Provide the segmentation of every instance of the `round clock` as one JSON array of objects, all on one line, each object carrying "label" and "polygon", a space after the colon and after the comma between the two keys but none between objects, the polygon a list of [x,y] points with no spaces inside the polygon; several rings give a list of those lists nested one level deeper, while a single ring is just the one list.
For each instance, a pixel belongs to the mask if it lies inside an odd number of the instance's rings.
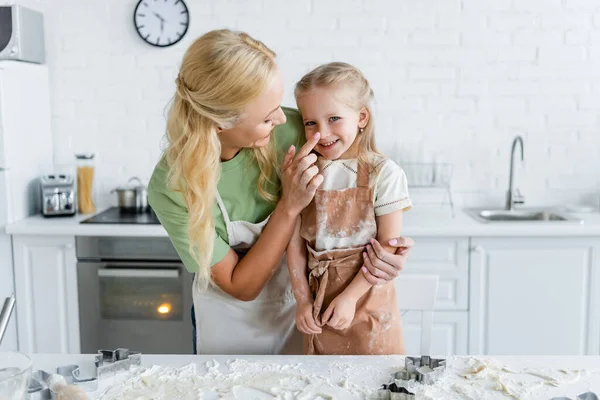
[{"label": "round clock", "polygon": [[189,24],[189,14],[188,9],[183,0],[140,0],[137,4],[134,13],[134,24],[137,32],[142,39],[153,46],[160,47],[168,47],[180,41],[187,32]]}]

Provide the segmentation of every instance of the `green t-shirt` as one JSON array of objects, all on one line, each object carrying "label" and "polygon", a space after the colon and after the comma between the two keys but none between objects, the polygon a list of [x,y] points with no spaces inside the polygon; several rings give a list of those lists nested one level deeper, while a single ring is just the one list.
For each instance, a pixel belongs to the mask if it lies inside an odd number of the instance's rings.
[{"label": "green t-shirt", "polygon": [[[218,185],[218,191],[228,212],[231,221],[237,221],[241,220],[253,223],[261,222],[274,210],[275,204],[263,198],[259,193],[257,188],[260,171],[250,149],[243,149],[232,159],[221,163],[221,173]],[[188,210],[181,192],[170,190],[167,185],[168,165],[164,156],[155,168],[148,187],[148,194],[149,202],[169,236],[181,259],[190,272],[198,271],[198,266],[189,253],[188,226]],[[297,149],[305,142],[303,123],[298,110],[282,107],[288,121],[284,124],[274,128],[273,139],[279,162],[292,144],[296,145]],[[215,200],[213,213],[215,220],[215,237],[211,266],[222,260],[229,250],[228,236],[223,216]],[[277,194],[275,186],[270,186],[270,193]]]}]

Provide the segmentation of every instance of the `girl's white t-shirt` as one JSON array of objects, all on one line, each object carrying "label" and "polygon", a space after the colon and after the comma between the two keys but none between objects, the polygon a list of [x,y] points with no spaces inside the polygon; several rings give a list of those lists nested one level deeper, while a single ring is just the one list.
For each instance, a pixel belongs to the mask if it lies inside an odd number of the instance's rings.
[{"label": "girl's white t-shirt", "polygon": [[[408,191],[407,179],[405,173],[400,166],[391,160],[381,156],[372,156],[372,165],[376,167],[370,178],[370,184],[374,186],[374,210],[376,216],[382,216],[399,210],[408,211],[412,206]],[[339,190],[356,187],[357,183],[357,176],[358,158],[350,159],[328,160],[319,158],[318,165],[320,172],[325,178],[320,190]]]}]

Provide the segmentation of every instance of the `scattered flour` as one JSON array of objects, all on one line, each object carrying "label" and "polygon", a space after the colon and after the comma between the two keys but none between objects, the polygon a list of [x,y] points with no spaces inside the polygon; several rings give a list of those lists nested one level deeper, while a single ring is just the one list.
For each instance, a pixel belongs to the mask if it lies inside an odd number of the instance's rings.
[{"label": "scattered flour", "polygon": [[535,395],[540,395],[550,387],[557,387],[571,383],[591,374],[599,374],[600,371],[539,369],[526,368],[522,371],[513,370],[493,359],[481,359],[470,357],[454,357],[449,367],[441,379],[431,385],[424,385],[417,383],[411,383],[409,390],[416,394],[416,398],[432,400],[445,399],[470,399],[474,400],[525,399]]},{"label": "scattered flour", "polygon": [[133,371],[132,376],[112,386],[97,399],[112,400],[171,399],[175,400],[202,399],[221,399],[260,400],[264,399],[299,400],[330,399],[364,399],[377,388],[363,388],[344,379],[336,381],[320,375],[307,373],[300,365],[282,365],[248,361],[238,359],[227,364],[226,372],[221,372],[221,366],[216,362],[207,363],[205,373],[198,373],[195,363],[178,369],[168,367],[154,366]]},{"label": "scattered flour", "polygon": [[[383,369],[361,363],[355,364],[337,361],[330,362],[326,374],[307,373],[318,367],[317,361],[309,360],[303,364],[275,364],[238,359],[220,365],[216,361],[210,361],[202,368],[197,368],[194,363],[178,369],[160,366],[132,370],[130,374],[114,384],[96,399],[103,400],[124,400],[161,399],[184,400],[198,399],[265,400],[317,400],[376,399],[378,386],[361,384],[359,377],[380,377]],[[447,399],[470,399],[474,400],[523,399],[544,394],[544,391],[574,382],[591,374],[600,375],[600,371],[557,369],[540,369],[526,368],[521,371],[513,370],[495,360],[470,357],[453,357],[448,360],[448,366],[443,376],[431,386],[410,381],[408,389],[416,395],[416,399],[434,400]],[[384,378],[380,383],[388,383]]]}]

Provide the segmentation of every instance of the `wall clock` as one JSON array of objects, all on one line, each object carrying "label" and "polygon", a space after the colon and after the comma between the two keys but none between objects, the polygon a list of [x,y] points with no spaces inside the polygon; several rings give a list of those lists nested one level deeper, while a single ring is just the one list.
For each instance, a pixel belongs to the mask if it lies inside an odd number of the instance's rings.
[{"label": "wall clock", "polygon": [[138,34],[144,41],[153,46],[158,47],[167,47],[175,44],[181,40],[188,30],[189,24],[189,12],[184,0],[140,0],[135,7],[134,16],[134,25]]}]

